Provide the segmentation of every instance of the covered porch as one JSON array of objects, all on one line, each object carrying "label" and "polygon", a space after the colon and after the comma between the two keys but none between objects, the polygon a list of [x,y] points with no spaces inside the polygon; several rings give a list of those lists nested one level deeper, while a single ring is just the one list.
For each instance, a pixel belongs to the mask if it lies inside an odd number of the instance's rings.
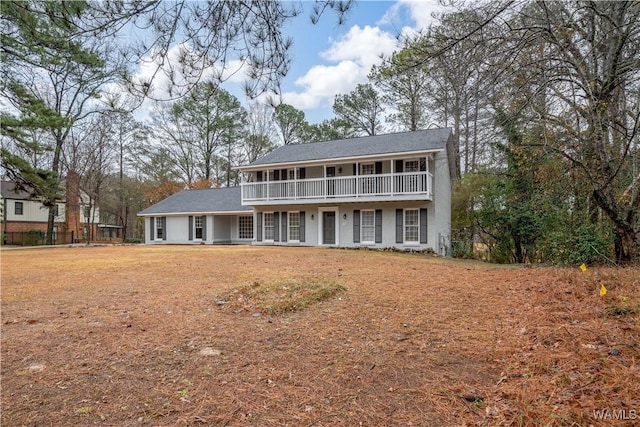
[{"label": "covered porch", "polygon": [[266,204],[315,203],[338,199],[343,202],[356,202],[394,200],[424,200],[429,201],[433,199],[433,162],[432,155],[407,159],[391,159],[342,163],[327,163],[318,165],[279,167],[266,168],[258,170],[242,171],[242,205]]}]

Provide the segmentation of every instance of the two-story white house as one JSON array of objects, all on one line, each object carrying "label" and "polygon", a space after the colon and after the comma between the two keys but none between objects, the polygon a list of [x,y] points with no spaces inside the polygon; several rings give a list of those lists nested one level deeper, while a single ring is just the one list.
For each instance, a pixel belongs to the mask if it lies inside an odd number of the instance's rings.
[{"label": "two-story white house", "polygon": [[[146,243],[216,243],[215,235],[230,237],[225,242],[236,243],[249,242],[262,245],[291,245],[386,248],[391,247],[407,250],[431,249],[442,254],[448,253],[451,218],[451,170],[447,150],[450,144],[451,130],[447,128],[407,132],[279,147],[269,154],[248,165],[237,167],[243,179],[239,189],[185,190],[139,213],[146,218]],[[214,232],[194,237],[194,229],[204,227]],[[194,200],[209,198],[209,205],[198,207]],[[225,221],[215,223],[217,216],[226,217]],[[238,201],[231,201],[230,197],[238,197]]]},{"label": "two-story white house", "polygon": [[[49,209],[43,205],[42,200],[33,197],[27,192],[18,188],[14,182],[6,181],[0,181],[0,197],[2,229],[4,240],[11,244],[22,240],[21,233],[36,232],[46,232],[47,228]],[[95,239],[97,228],[103,224],[98,224],[100,213],[99,209],[86,193],[79,190],[76,185],[72,191],[71,199],[77,198],[76,203],[70,204],[67,188],[65,188],[65,199],[56,202],[54,221],[54,233],[58,242],[70,242],[71,236],[65,236],[73,231],[73,240],[84,238],[88,235],[89,227],[93,227],[93,235]],[[70,172],[69,175],[77,179],[77,175]]]}]

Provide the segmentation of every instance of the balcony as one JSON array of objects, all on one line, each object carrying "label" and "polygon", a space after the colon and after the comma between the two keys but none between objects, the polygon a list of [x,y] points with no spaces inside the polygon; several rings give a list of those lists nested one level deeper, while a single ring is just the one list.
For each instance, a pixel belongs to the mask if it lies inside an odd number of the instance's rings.
[{"label": "balcony", "polygon": [[398,173],[305,179],[298,179],[278,181],[248,182],[242,183],[242,205],[257,205],[306,203],[349,202],[383,201],[404,200],[433,200],[433,175],[429,172],[410,172],[408,173]]}]

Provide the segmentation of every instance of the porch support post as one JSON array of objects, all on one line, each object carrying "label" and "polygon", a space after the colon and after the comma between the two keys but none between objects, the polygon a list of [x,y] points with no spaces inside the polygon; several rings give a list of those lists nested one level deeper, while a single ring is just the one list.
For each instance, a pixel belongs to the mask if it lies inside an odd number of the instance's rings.
[{"label": "porch support post", "polygon": [[355,191],[356,197],[359,197],[360,193],[360,186],[361,186],[359,177],[359,173],[360,169],[359,166],[359,162],[356,162],[356,174],[355,178],[356,184],[356,193]]},{"label": "porch support post", "polygon": [[323,184],[323,189],[324,187],[323,194],[323,198],[327,199],[327,189],[328,185],[327,178],[327,167],[325,163],[323,166],[323,177],[324,175]]},{"label": "porch support post", "polygon": [[391,195],[393,196],[395,192],[395,176],[394,159],[390,159],[390,166],[391,180],[391,184],[390,182],[391,187],[390,192],[391,190]]}]

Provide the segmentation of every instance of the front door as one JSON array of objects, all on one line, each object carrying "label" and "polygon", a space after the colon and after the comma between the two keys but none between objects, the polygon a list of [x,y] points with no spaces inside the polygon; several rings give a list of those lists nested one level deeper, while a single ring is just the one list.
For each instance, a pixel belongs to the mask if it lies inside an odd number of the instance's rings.
[{"label": "front door", "polygon": [[323,240],[322,244],[335,244],[336,242],[335,236],[336,226],[336,211],[322,211],[323,234],[322,232]]},{"label": "front door", "polygon": [[327,190],[327,196],[334,196],[335,194],[335,184],[336,168],[332,166],[330,167],[326,167]]}]

